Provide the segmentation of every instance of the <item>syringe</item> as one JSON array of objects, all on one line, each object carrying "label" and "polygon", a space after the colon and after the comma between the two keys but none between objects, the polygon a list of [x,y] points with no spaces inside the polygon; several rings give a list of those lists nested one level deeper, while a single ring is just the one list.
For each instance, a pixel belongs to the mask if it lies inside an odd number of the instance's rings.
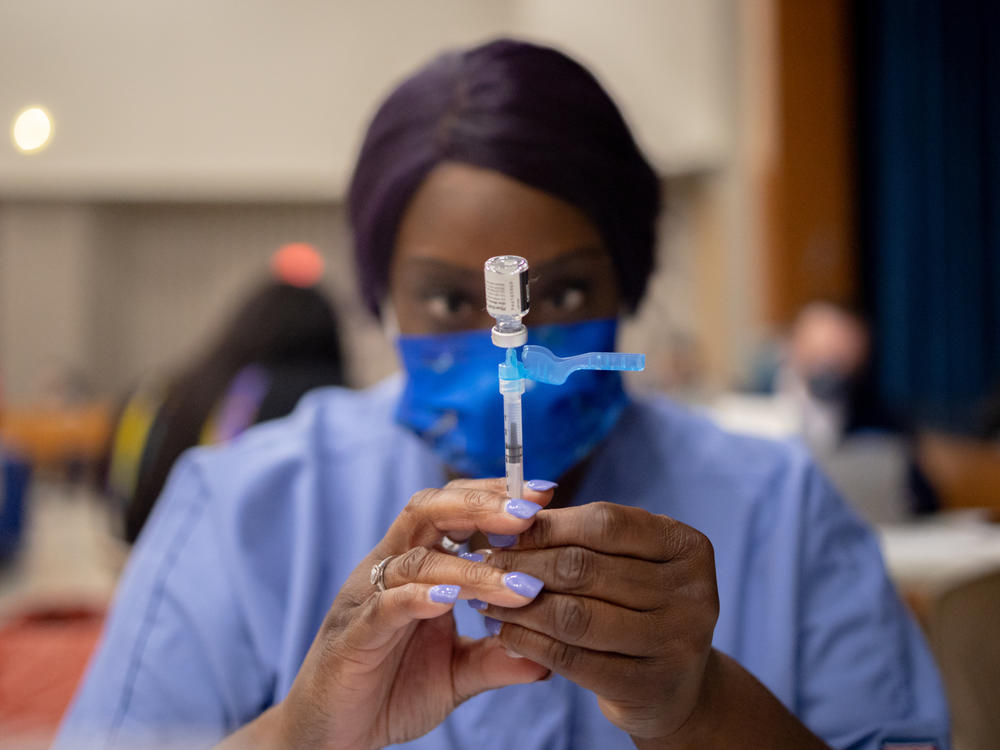
[{"label": "syringe", "polygon": [[[636,353],[604,352],[589,352],[561,358],[542,346],[527,345],[528,332],[521,319],[529,312],[528,283],[528,262],[520,256],[507,255],[490,258],[485,265],[486,299],[488,313],[498,321],[491,331],[492,344],[506,349],[505,361],[499,365],[499,389],[504,401],[505,463],[507,490],[509,498],[521,498],[523,491],[523,464],[522,395],[525,391],[525,379],[558,386],[577,370],[638,371],[645,369],[645,355]],[[520,347],[524,347],[520,360],[516,350]]]},{"label": "syringe", "polygon": [[521,398],[525,388],[515,350],[527,342],[527,330],[521,319],[529,312],[528,277],[528,262],[520,256],[507,255],[493,257],[486,261],[484,268],[487,310],[497,321],[490,334],[495,345],[506,349],[506,360],[499,368],[499,383],[504,405],[505,470],[508,497],[520,499],[523,495],[523,442]]},{"label": "syringe", "polygon": [[[504,403],[505,472],[508,496],[512,498],[522,497],[524,475],[523,464],[522,395],[525,389],[523,378],[507,379],[500,377],[500,391],[503,397]],[[515,373],[517,369],[515,350],[511,347],[507,352],[507,359],[500,370],[512,369]]]}]

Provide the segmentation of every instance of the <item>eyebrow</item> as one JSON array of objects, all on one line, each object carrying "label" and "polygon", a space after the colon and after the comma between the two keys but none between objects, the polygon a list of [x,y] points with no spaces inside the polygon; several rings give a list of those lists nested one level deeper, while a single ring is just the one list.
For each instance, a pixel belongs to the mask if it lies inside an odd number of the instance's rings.
[{"label": "eyebrow", "polygon": [[550,270],[567,262],[580,259],[586,259],[592,257],[603,258],[607,257],[607,252],[596,246],[585,246],[566,251],[532,269],[533,270],[539,272]]},{"label": "eyebrow", "polygon": [[[557,267],[570,261],[579,260],[595,257],[603,259],[607,257],[607,252],[596,246],[584,246],[565,251],[531,269],[534,272],[550,271]],[[458,276],[478,276],[480,272],[469,268],[465,268],[434,258],[418,258],[406,259],[405,263],[422,265],[434,270]]]}]

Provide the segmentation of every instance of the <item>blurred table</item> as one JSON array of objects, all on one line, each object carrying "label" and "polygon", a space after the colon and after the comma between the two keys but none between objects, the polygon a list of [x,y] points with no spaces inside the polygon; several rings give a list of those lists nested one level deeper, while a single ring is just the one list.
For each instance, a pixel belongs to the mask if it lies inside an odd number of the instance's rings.
[{"label": "blurred table", "polygon": [[33,407],[6,407],[0,425],[0,434],[5,444],[27,458],[36,469],[59,469],[70,463],[77,462],[92,464],[100,459],[105,449],[111,428],[111,408],[105,402],[95,402],[71,407],[52,408],[39,406]]},{"label": "blurred table", "polygon": [[988,514],[981,511],[962,511],[943,514],[924,520],[905,523],[881,525],[877,527],[882,550],[889,573],[910,605],[920,618],[925,618],[934,597],[961,582],[972,579],[994,570],[1000,570],[1000,525],[988,522]]}]

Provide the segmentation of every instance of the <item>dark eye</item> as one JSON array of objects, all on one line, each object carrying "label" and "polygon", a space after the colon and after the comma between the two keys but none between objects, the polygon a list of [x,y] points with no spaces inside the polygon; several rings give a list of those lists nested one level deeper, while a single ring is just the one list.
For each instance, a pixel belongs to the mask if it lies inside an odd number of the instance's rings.
[{"label": "dark eye", "polygon": [[471,312],[473,308],[473,303],[465,293],[453,291],[443,291],[429,294],[425,297],[425,307],[430,317],[441,322],[448,322]]},{"label": "dark eye", "polygon": [[571,285],[560,288],[549,295],[547,301],[550,306],[559,312],[564,313],[571,313],[580,310],[584,305],[586,301],[586,291],[580,286]]}]

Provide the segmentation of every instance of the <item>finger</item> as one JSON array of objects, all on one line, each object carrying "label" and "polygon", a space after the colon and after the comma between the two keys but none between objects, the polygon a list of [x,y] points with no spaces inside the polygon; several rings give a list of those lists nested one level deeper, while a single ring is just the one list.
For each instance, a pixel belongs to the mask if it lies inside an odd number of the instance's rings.
[{"label": "finger", "polygon": [[506,571],[464,558],[446,554],[422,547],[416,547],[392,559],[385,565],[383,580],[388,589],[411,583],[431,584],[444,581],[461,586],[461,598],[473,598],[505,607],[521,607],[531,602],[544,586],[541,580],[517,571]]},{"label": "finger", "polygon": [[[532,480],[523,484],[522,498],[544,507],[552,501],[557,484],[544,480]],[[449,482],[446,486],[447,489],[468,489],[473,490],[485,488],[506,496],[506,480],[502,478],[493,478],[482,480],[474,480],[466,478],[459,478]],[[450,530],[445,533],[453,542],[462,543],[472,537],[475,531],[471,530]]]},{"label": "finger", "polygon": [[434,546],[447,532],[478,531],[502,535],[519,534],[529,527],[541,506],[525,499],[509,499],[502,493],[489,489],[488,480],[468,480],[478,486],[429,489],[416,493],[393,524],[378,551],[386,554],[415,546]]},{"label": "finger", "polygon": [[459,587],[452,585],[434,585],[415,583],[410,583],[382,592],[376,592],[366,601],[361,610],[353,619],[344,637],[345,645],[360,651],[377,650],[385,647],[406,627],[415,621],[434,618],[443,615],[452,609],[460,593]]},{"label": "finger", "polygon": [[521,533],[515,549],[541,549],[562,546],[581,546],[609,554],[626,556],[653,561],[664,561],[683,556],[691,549],[694,539],[702,535],[684,524],[666,516],[651,513],[643,509],[604,502],[543,511],[536,516],[530,528]]},{"label": "finger", "polygon": [[591,690],[606,699],[620,698],[628,686],[641,677],[644,659],[610,652],[595,651],[562,642],[542,633],[514,624],[504,623],[500,629],[497,638],[505,647],[559,674],[587,690]]},{"label": "finger", "polygon": [[582,595],[636,610],[651,610],[662,605],[665,591],[670,584],[670,573],[663,564],[619,555],[608,555],[578,546],[565,546],[548,549],[528,550],[493,549],[485,558],[488,564],[503,570],[520,570],[544,581],[546,592]]},{"label": "finger", "polygon": [[[508,497],[505,477],[478,479],[459,478],[450,481],[444,488],[465,489],[487,489],[501,494]],[[521,497],[532,501],[546,507],[554,497],[554,491],[558,485],[544,480],[532,480],[523,483]]]},{"label": "finger", "polygon": [[485,615],[506,623],[512,623],[549,636],[558,641],[596,651],[611,652],[634,656],[648,656],[664,640],[660,618],[650,613],[642,613],[586,597],[546,593],[527,606],[518,609],[490,606],[483,611]]},{"label": "finger", "polygon": [[485,638],[476,640],[464,638],[460,641],[453,662],[453,677],[456,694],[462,702],[484,691],[503,687],[508,685],[530,683],[544,679],[550,674],[550,670],[528,659],[509,656],[505,648],[496,638]]}]

